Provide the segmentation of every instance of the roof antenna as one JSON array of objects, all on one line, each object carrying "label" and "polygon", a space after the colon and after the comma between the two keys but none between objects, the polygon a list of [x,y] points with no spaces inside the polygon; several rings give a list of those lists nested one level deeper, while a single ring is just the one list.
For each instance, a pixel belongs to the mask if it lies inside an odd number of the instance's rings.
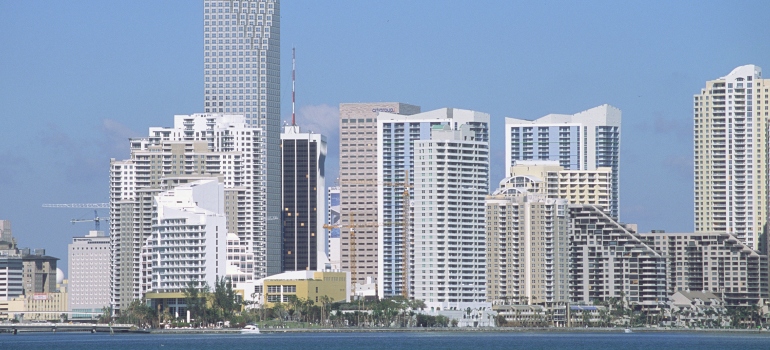
[{"label": "roof antenna", "polygon": [[292,126],[296,126],[295,111],[295,49],[293,46],[292,51]]}]

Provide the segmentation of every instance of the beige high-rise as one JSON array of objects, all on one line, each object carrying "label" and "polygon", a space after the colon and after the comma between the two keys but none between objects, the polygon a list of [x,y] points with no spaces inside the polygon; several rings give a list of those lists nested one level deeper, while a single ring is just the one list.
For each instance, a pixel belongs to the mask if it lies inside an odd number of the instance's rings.
[{"label": "beige high-rise", "polygon": [[380,103],[358,103],[340,104],[340,178],[341,224],[349,227],[351,214],[355,231],[355,252],[351,254],[350,227],[340,229],[341,247],[341,266],[343,270],[351,271],[351,283],[377,283],[378,263],[378,231],[377,164],[377,115],[381,112],[409,115],[419,113],[421,107],[397,102],[384,102]]},{"label": "beige high-rise", "polygon": [[694,194],[695,232],[725,232],[732,233],[753,249],[759,249],[759,237],[767,220],[767,193],[765,189],[768,183],[767,170],[767,136],[768,100],[770,80],[761,78],[761,68],[753,65],[744,65],[736,68],[726,76],[707,82],[705,87],[694,98]]}]

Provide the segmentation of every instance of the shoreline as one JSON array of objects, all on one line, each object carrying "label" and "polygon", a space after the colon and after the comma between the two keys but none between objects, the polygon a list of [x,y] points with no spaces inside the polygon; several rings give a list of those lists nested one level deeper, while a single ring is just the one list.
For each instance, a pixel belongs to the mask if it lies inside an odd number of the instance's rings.
[{"label": "shoreline", "polygon": [[[512,327],[478,328],[416,328],[272,328],[260,329],[260,334],[307,333],[577,333],[624,333],[624,328],[591,328],[573,327],[569,328],[559,327],[538,328]],[[751,329],[697,329],[675,328],[670,329],[662,328],[630,328],[633,333],[665,333],[740,334],[760,334],[770,336],[770,331]],[[241,334],[240,329],[159,329],[140,332],[136,333],[165,334]]]}]

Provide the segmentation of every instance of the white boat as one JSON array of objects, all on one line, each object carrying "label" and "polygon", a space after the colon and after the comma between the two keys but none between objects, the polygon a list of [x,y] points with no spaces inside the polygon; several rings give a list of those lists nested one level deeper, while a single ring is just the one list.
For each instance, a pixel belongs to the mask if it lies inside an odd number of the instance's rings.
[{"label": "white boat", "polygon": [[245,327],[241,329],[241,334],[260,334],[259,328],[255,325],[246,325]]},{"label": "white boat", "polygon": [[624,331],[624,333],[633,333],[633,331],[629,328],[625,328]]}]

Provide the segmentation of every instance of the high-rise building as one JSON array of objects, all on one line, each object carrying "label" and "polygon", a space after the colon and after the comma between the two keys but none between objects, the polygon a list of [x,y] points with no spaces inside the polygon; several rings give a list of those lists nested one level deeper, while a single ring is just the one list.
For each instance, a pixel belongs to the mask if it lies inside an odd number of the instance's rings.
[{"label": "high-rise building", "polygon": [[486,302],[486,255],[485,232],[486,221],[484,200],[489,188],[489,141],[476,139],[476,134],[467,123],[454,130],[448,125],[437,125],[432,128],[430,140],[418,140],[414,142],[415,164],[413,234],[414,239],[413,254],[414,277],[410,292],[416,300],[422,300],[427,307],[444,309],[455,308],[461,310],[471,305]]},{"label": "high-rise building", "polygon": [[333,270],[340,270],[340,230],[339,226],[341,221],[340,210],[340,186],[335,186],[333,187],[328,187],[327,202],[327,224],[333,228],[328,229],[328,248],[330,264]]},{"label": "high-rise building", "polygon": [[[110,306],[110,240],[103,231],[90,231],[88,235],[81,237],[74,237],[72,241],[68,246],[68,260],[69,284],[68,291],[69,295],[68,310],[72,312],[82,312],[86,313],[101,312],[102,308]],[[83,314],[82,317],[90,318],[90,314]],[[78,318],[79,314],[73,314],[73,318]]]},{"label": "high-rise building", "polygon": [[641,234],[643,241],[666,258],[667,268],[667,291],[669,295],[679,292],[711,292],[722,297],[728,305],[755,305],[768,297],[768,257],[754,250],[731,234],[723,232],[674,233],[654,232]]},{"label": "high-rise building", "polygon": [[506,170],[510,170],[515,162],[521,160],[549,160],[558,161],[563,168],[569,170],[595,170],[600,167],[612,168],[612,186],[609,211],[613,217],[619,217],[619,162],[621,110],[606,104],[572,115],[550,114],[533,121],[506,117]]},{"label": "high-rise building", "polygon": [[561,302],[568,302],[569,256],[569,238],[568,234],[569,214],[567,210],[568,201],[561,199],[552,199],[543,194],[529,193],[522,188],[505,187],[502,183],[501,187],[486,199],[487,224],[486,228],[487,252],[487,301],[497,304],[531,304]]},{"label": "high-rise building", "polygon": [[[489,142],[489,130],[490,116],[484,113],[468,110],[448,108],[434,110],[410,115],[404,115],[386,112],[380,112],[377,118],[377,198],[379,227],[378,254],[378,295],[385,297],[400,295],[408,296],[408,270],[408,255],[411,254],[409,245],[405,243],[411,240],[404,235],[413,232],[410,205],[405,199],[413,199],[417,195],[413,188],[415,176],[415,142],[421,140],[430,140],[433,128],[437,126],[446,126],[453,130],[457,130],[463,125],[469,126],[475,140],[481,142]],[[406,271],[407,277],[406,283],[403,276]],[[405,196],[408,190],[409,196]]]},{"label": "high-rise building", "polygon": [[11,223],[9,220],[0,220],[0,242],[12,242],[13,236],[12,238]]},{"label": "high-rise building", "polygon": [[350,229],[341,229],[341,266],[343,270],[351,272],[351,283],[360,284],[377,283],[378,269],[378,228],[377,163],[377,115],[381,112],[408,115],[419,113],[421,107],[397,102],[383,102],[381,103],[352,103],[340,105],[340,184],[341,222],[342,226],[350,226],[351,216],[355,227],[352,241]]},{"label": "high-rise building", "polygon": [[569,229],[570,249],[569,264],[563,268],[569,268],[570,303],[590,304],[598,302],[608,302],[613,298],[627,303],[639,308],[658,309],[668,300],[666,285],[666,257],[646,243],[636,231],[635,225],[623,225],[597,206],[569,204],[570,225]]},{"label": "high-rise building", "polygon": [[269,249],[271,240],[280,242],[280,230],[272,231],[267,230],[268,222],[280,223],[279,216],[268,216],[269,210],[265,195],[269,183],[264,181],[262,164],[263,140],[260,129],[246,125],[244,116],[213,114],[175,115],[173,128],[150,128],[149,137],[130,140],[131,158],[123,161],[111,160],[110,176],[111,186],[110,201],[111,205],[110,228],[112,269],[111,276],[111,302],[114,309],[118,311],[129,304],[132,300],[141,298],[150,286],[150,276],[140,274],[145,264],[140,258],[142,249],[152,232],[153,216],[155,212],[154,198],[162,192],[186,183],[206,178],[217,177],[223,182],[225,189],[224,205],[227,218],[227,226],[224,233],[233,233],[252,247],[254,255],[253,277],[257,279],[268,275],[270,263],[269,255],[279,253]]},{"label": "high-rise building", "polygon": [[284,271],[313,270],[322,270],[330,268],[327,249],[328,243],[324,227],[326,209],[325,164],[327,149],[326,139],[323,135],[301,131],[298,125],[285,126],[285,130],[281,135],[281,151],[283,202],[282,208],[283,244],[282,258]]},{"label": "high-rise building", "polygon": [[[281,203],[280,128],[280,0],[204,0],[204,111],[208,113],[238,114],[245,116],[246,125],[258,128],[257,134],[264,149],[256,155],[252,177],[263,189],[254,193],[262,203]],[[268,220],[259,225],[265,225],[266,239],[265,269],[262,276],[280,273],[282,260],[280,206],[268,204],[265,208]],[[255,253],[260,254],[255,247]]]},{"label": "high-rise building", "polygon": [[706,82],[706,86],[694,98],[694,211],[696,232],[729,232],[754,249],[760,249],[759,235],[764,232],[768,214],[768,205],[766,189],[768,184],[768,139],[766,133],[768,125],[768,79],[762,79],[761,68],[753,65],[746,65],[735,68],[726,76]]},{"label": "high-rise building", "polygon": [[153,293],[152,298],[163,298],[162,293],[180,293],[192,282],[201,286],[204,282],[213,287],[216,282],[226,275],[227,259],[227,232],[225,212],[225,196],[224,185],[214,178],[191,182],[160,193],[155,197],[157,217],[153,220],[152,233],[143,250],[142,260],[150,262],[143,266],[143,276],[148,276],[149,284],[148,293]]}]

